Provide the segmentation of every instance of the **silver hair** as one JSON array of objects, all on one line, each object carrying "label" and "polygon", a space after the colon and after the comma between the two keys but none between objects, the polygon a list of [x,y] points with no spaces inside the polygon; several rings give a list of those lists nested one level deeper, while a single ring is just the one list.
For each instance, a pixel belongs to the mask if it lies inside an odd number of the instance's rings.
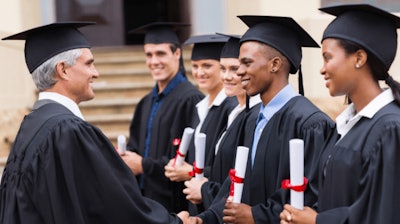
[{"label": "silver hair", "polygon": [[47,89],[51,88],[57,81],[55,77],[56,73],[56,68],[57,64],[61,62],[65,62],[67,66],[71,66],[75,64],[76,60],[81,56],[82,52],[80,49],[74,49],[65,51],[54,56],[46,61],[37,68],[32,72],[32,77],[35,84],[37,88],[40,92]]}]

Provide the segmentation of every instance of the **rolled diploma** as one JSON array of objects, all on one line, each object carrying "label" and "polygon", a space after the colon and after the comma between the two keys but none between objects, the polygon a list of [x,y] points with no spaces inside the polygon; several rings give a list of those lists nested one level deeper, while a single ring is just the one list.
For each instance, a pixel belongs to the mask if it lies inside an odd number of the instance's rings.
[{"label": "rolled diploma", "polygon": [[[235,162],[235,166],[236,176],[243,178],[245,177],[246,170],[248,158],[249,148],[242,146],[238,146],[237,149]],[[234,183],[234,193],[233,202],[236,203],[240,203],[241,201],[242,194],[243,188],[244,183]]]},{"label": "rolled diploma", "polygon": [[[289,150],[290,164],[290,184],[293,186],[303,185],[304,183],[304,144],[303,140],[299,139],[291,139],[289,142],[290,152]],[[293,190],[290,190],[291,204],[295,208],[303,210],[304,204],[304,192],[297,192]]]},{"label": "rolled diploma", "polygon": [[[194,145],[195,143],[195,159],[197,168],[202,169],[204,169],[205,151],[206,138],[206,134],[202,133],[200,133],[196,136],[195,140]],[[199,174],[197,173],[196,172],[195,177],[198,180],[203,179],[204,173]]]},{"label": "rolled diploma", "polygon": [[123,135],[119,135],[117,138],[117,143],[119,152],[123,155],[124,153],[125,155],[126,147],[126,137]]},{"label": "rolled diploma", "polygon": [[[185,155],[186,155],[188,148],[189,142],[190,144],[190,139],[191,139],[194,132],[194,129],[193,129],[189,127],[185,128],[183,133],[181,142],[179,148],[179,150],[180,154]],[[180,166],[181,165],[185,158],[177,154],[176,157],[175,165],[178,166]]]}]

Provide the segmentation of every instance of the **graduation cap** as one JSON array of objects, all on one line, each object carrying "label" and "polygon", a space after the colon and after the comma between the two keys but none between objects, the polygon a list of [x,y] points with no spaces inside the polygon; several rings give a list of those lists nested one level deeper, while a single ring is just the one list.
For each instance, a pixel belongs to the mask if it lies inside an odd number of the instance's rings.
[{"label": "graduation cap", "polygon": [[175,22],[154,22],[134,29],[128,32],[130,34],[145,34],[144,41],[145,44],[152,44],[171,43],[180,45],[180,42],[178,37],[176,33],[177,30],[182,28],[185,27],[190,26],[190,24],[179,23]]},{"label": "graduation cap", "polygon": [[242,43],[246,41],[258,41],[266,44],[274,48],[287,57],[291,65],[290,72],[292,74],[296,73],[300,65],[302,57],[302,52],[301,47],[320,47],[307,32],[295,21],[289,17],[265,16],[238,16],[249,28],[240,41]]},{"label": "graduation cap", "polygon": [[43,63],[52,57],[58,54],[68,50],[80,48],[91,48],[90,44],[83,34],[77,29],[80,27],[96,24],[93,22],[59,22],[30,29],[1,39],[4,40],[26,40],[24,50],[26,63],[30,73],[31,73]]},{"label": "graduation cap", "polygon": [[240,42],[240,35],[231,35],[219,33],[216,34],[220,35],[225,36],[229,38],[227,42],[224,45],[221,51],[221,53],[220,57],[223,58],[238,58],[239,54],[240,46],[239,40]]},{"label": "graduation cap", "polygon": [[194,44],[194,46],[192,50],[191,60],[211,59],[218,60],[219,60],[221,55],[221,51],[226,41],[227,42],[229,38],[226,36],[224,36],[216,34],[209,34],[207,35],[203,35],[193,36],[188,39],[183,43],[186,44]]},{"label": "graduation cap", "polygon": [[350,5],[343,5],[320,8],[319,10],[335,16],[337,16],[327,27],[324,32],[322,40],[329,38],[338,38],[348,40],[361,46],[371,53],[384,64],[388,71],[396,55],[397,43],[397,34],[396,29],[400,27],[400,18],[388,12],[370,5],[364,4],[352,4]]},{"label": "graduation cap", "polygon": [[268,45],[279,51],[281,53],[290,61],[290,73],[295,74],[299,69],[299,92],[303,95],[304,93],[302,81],[302,73],[300,67],[302,56],[302,51],[301,47],[315,47],[319,48],[319,46],[313,39],[296,21],[289,17],[265,16],[238,16],[249,28],[241,38],[240,43],[247,41],[258,41]]}]

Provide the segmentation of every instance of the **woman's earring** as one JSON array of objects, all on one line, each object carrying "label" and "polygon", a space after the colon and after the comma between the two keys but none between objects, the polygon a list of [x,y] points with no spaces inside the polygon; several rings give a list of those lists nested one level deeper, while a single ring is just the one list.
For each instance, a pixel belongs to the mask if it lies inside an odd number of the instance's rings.
[{"label": "woman's earring", "polygon": [[361,67],[359,66],[361,65],[357,64],[355,66],[357,69]]}]

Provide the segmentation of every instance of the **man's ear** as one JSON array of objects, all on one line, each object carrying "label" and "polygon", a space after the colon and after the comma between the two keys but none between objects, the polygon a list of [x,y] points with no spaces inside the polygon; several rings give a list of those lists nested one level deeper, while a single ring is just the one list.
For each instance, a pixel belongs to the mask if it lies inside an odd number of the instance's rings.
[{"label": "man's ear", "polygon": [[70,79],[67,74],[67,66],[65,62],[59,62],[56,66],[56,70],[57,76],[61,79],[68,80]]},{"label": "man's ear", "polygon": [[282,61],[280,57],[277,56],[271,59],[272,66],[271,67],[271,72],[273,72],[273,73],[278,71],[281,67],[282,65]]},{"label": "man's ear", "polygon": [[182,57],[181,56],[181,49],[179,48],[177,48],[175,52],[172,53],[178,58]]}]

